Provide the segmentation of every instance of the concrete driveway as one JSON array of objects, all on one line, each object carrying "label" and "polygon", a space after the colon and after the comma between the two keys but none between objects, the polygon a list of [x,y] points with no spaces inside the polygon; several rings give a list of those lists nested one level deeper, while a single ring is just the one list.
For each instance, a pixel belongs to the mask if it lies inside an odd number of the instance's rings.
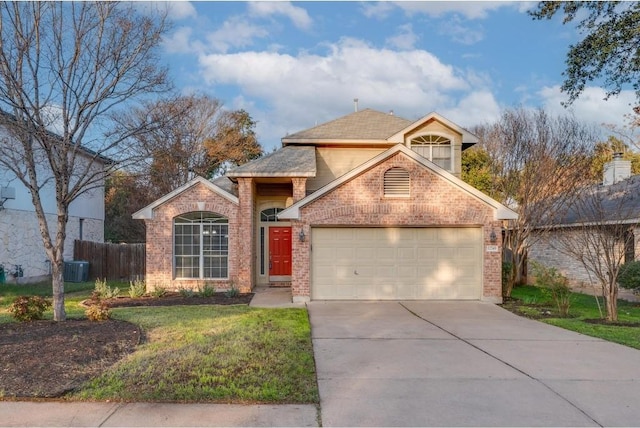
[{"label": "concrete driveway", "polygon": [[322,426],[640,426],[640,351],[519,317],[492,304],[476,302],[310,302],[309,307],[321,402]]}]

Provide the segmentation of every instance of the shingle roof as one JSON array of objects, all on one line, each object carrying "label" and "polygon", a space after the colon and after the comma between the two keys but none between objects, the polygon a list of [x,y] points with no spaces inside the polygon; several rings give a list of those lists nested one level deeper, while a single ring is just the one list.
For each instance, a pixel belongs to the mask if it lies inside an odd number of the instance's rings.
[{"label": "shingle roof", "polygon": [[581,224],[602,223],[618,224],[637,223],[640,218],[640,175],[636,175],[609,186],[598,184],[584,189],[580,194],[576,202],[557,218],[549,218],[542,222],[547,225],[553,224],[557,226],[564,226]]},{"label": "shingle roof", "polygon": [[230,171],[225,175],[228,177],[313,177],[316,173],[316,167],[315,148],[307,146],[301,147],[288,146],[280,149],[270,154],[240,166]]},{"label": "shingle roof", "polygon": [[322,124],[287,136],[282,139],[283,143],[294,142],[297,140],[385,140],[396,133],[410,125],[412,121],[390,114],[377,111],[370,109],[365,109]]},{"label": "shingle roof", "polygon": [[235,186],[233,182],[226,176],[223,176],[210,180],[211,182],[225,191],[235,196],[238,196],[237,186]]}]

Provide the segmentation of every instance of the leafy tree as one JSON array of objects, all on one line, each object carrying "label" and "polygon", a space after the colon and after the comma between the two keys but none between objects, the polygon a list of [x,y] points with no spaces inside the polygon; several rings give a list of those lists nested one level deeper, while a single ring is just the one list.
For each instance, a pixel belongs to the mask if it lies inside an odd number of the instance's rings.
[{"label": "leafy tree", "polygon": [[462,166],[461,175],[462,180],[486,194],[490,196],[494,196],[492,168],[491,167],[491,157],[485,148],[481,146],[475,146],[462,152],[461,161]]},{"label": "leafy tree", "polygon": [[614,153],[623,153],[622,159],[631,161],[631,168],[632,174],[640,174],[640,153],[633,152],[629,148],[623,141],[613,136],[610,136],[606,142],[600,142],[596,143],[591,164],[590,173],[593,181],[598,182],[602,180],[603,175],[604,165],[612,160]]},{"label": "leafy tree", "polygon": [[[7,114],[0,115],[1,124],[6,131],[0,138],[0,164],[27,188],[31,195],[46,254],[51,263],[54,321],[65,321],[63,255],[70,204],[81,194],[103,184],[105,175],[131,158],[132,153],[126,143],[130,137],[147,131],[150,125],[148,121],[135,128],[116,127],[115,120],[135,102],[170,89],[164,68],[158,65],[158,48],[167,26],[164,13],[139,15],[133,5],[112,2],[1,2],[0,7],[0,106]],[[48,220],[41,199],[52,191],[55,195],[57,215],[55,221]],[[106,155],[112,162],[103,163]]]},{"label": "leafy tree", "polygon": [[105,201],[106,211],[106,235],[108,239],[129,242],[141,242],[144,237],[144,224],[132,219],[131,214],[159,197],[172,191],[197,176],[209,178],[223,174],[228,167],[241,164],[261,156],[263,151],[257,140],[254,129],[256,123],[245,110],[232,111],[224,110],[220,101],[207,95],[194,94],[160,99],[149,102],[121,118],[121,127],[126,128],[135,128],[151,122],[154,127],[144,134],[135,135],[133,144],[145,159],[127,173],[123,173],[110,181]]},{"label": "leafy tree", "polygon": [[145,242],[145,228],[143,223],[135,220],[131,216],[132,213],[142,208],[151,202],[149,193],[137,177],[130,173],[123,171],[117,171],[105,180],[105,240],[113,242],[117,242],[140,243]]},{"label": "leafy tree", "polygon": [[602,83],[607,91],[607,97],[619,94],[624,86],[631,85],[636,92],[636,96],[640,99],[640,50],[636,47],[640,46],[640,2],[597,1],[544,1],[538,3],[537,8],[529,12],[534,19],[550,19],[559,14],[563,15],[563,24],[579,20],[577,27],[585,36],[579,43],[570,46],[566,61],[565,80],[561,89],[569,95],[568,105],[576,100],[584,90],[587,83],[603,78]]},{"label": "leafy tree", "polygon": [[255,123],[245,110],[231,111],[223,110],[221,101],[206,95],[189,95],[170,99],[157,100],[133,111],[123,122],[126,127],[134,127],[150,120],[156,124],[151,132],[137,136],[136,144],[145,155],[147,161],[140,164],[137,173],[149,177],[149,190],[155,197],[168,193],[187,182],[197,175],[209,178],[223,173],[226,165],[238,165],[261,155],[263,150],[256,138],[254,129]]},{"label": "leafy tree", "polygon": [[204,144],[206,148],[208,157],[208,176],[223,175],[230,166],[237,166],[259,157],[263,154],[263,150],[261,146],[258,142],[254,130],[256,123],[245,110],[239,110],[235,111],[227,111],[221,116],[217,127],[217,131],[213,137],[206,140]]}]

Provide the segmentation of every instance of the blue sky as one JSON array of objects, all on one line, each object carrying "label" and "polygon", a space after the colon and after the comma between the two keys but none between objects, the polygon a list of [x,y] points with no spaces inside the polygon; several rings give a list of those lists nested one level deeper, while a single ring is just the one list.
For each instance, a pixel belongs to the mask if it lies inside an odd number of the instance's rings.
[{"label": "blue sky", "polygon": [[[283,136],[355,111],[353,98],[359,98],[358,107],[389,111],[408,119],[416,119],[435,111],[462,126],[467,127],[496,120],[503,109],[520,105],[544,108],[555,114],[569,113],[560,104],[566,97],[559,91],[567,48],[581,38],[573,25],[562,25],[560,18],[536,22],[525,12],[535,6],[535,2],[235,2],[169,2],[174,25],[162,44],[163,57],[178,88],[185,93],[197,91],[219,98],[228,109],[246,109],[256,121],[259,140],[268,151],[279,145]],[[572,107],[572,113],[586,122],[622,125],[634,99],[633,91],[624,91],[617,97],[604,102],[604,90],[593,84]]]}]

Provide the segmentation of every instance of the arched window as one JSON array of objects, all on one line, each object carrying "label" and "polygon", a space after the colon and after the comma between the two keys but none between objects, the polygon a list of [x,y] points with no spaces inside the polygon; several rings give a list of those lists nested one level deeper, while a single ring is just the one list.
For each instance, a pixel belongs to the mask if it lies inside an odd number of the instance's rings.
[{"label": "arched window", "polygon": [[282,212],[285,208],[269,208],[262,211],[261,210],[260,217],[260,221],[265,222],[273,222],[278,221],[277,216],[278,213]]},{"label": "arched window", "polygon": [[451,140],[442,136],[429,134],[416,137],[411,140],[411,149],[423,156],[442,168],[448,171],[452,171],[452,147]]},{"label": "arched window", "polygon": [[384,175],[384,197],[410,197],[410,177],[408,171],[399,167],[393,167],[386,171]]},{"label": "arched window", "polygon": [[228,227],[228,219],[215,213],[207,212],[192,212],[174,217],[174,255],[175,277],[180,278],[213,279],[228,279],[228,254],[229,250]]}]

